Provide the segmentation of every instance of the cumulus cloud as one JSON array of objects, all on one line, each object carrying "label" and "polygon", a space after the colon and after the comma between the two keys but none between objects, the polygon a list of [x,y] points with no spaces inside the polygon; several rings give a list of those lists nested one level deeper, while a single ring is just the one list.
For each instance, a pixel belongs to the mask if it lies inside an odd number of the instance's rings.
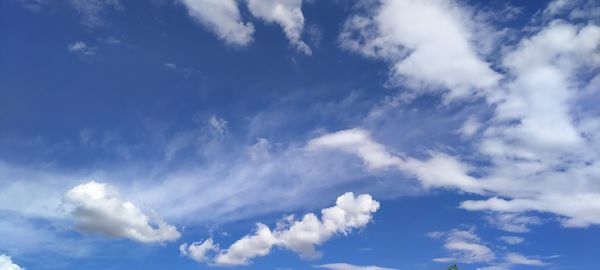
[{"label": "cumulus cloud", "polygon": [[331,263],[329,264],[315,265],[315,267],[333,270],[398,270],[394,268],[388,268],[376,266],[366,266],[356,265],[345,263]]},{"label": "cumulus cloud", "polygon": [[13,262],[12,261],[11,257],[3,254],[0,254],[0,270],[23,270],[25,269],[21,267]]},{"label": "cumulus cloud", "polygon": [[152,219],[131,202],[122,199],[116,188],[105,183],[91,182],[74,187],[67,192],[64,197],[64,201],[67,206],[71,208],[71,214],[74,219],[76,226],[80,231],[88,233],[96,233],[115,238],[126,238],[132,240],[146,243],[172,241],[178,239],[180,235],[175,226],[168,224],[154,214]]},{"label": "cumulus cloud", "polygon": [[304,27],[304,16],[301,8],[302,4],[302,0],[247,0],[249,10],[252,15],[269,23],[276,23],[280,25],[291,44],[298,50],[308,55],[311,55],[311,49],[306,43],[302,41],[301,37]]},{"label": "cumulus cloud", "polygon": [[181,2],[185,5],[190,16],[199,23],[216,34],[218,38],[224,40],[226,43],[239,46],[245,46],[252,42],[252,35],[254,31],[254,26],[249,22],[245,22],[242,20],[238,5],[236,0],[182,0]]},{"label": "cumulus cloud", "polygon": [[300,220],[296,220],[293,216],[289,216],[280,222],[274,230],[263,224],[257,223],[255,232],[236,241],[227,249],[221,250],[218,245],[213,244],[213,240],[210,238],[202,242],[192,243],[191,245],[183,244],[180,248],[181,253],[199,262],[205,262],[218,265],[246,265],[250,263],[252,258],[268,255],[273,247],[281,247],[297,253],[304,258],[318,258],[322,254],[315,249],[320,245],[332,237],[338,234],[346,235],[354,229],[365,227],[372,219],[372,214],[379,209],[379,203],[366,194],[356,196],[349,192],[337,198],[335,206],[323,209],[321,213],[321,219],[312,213],[307,214]]},{"label": "cumulus cloud", "polygon": [[475,51],[472,40],[485,38],[481,36],[475,36],[475,29],[480,28],[467,9],[455,1],[425,0],[382,0],[368,6],[367,15],[357,15],[348,19],[340,36],[342,47],[369,57],[384,59],[391,64],[392,80],[405,86],[412,85],[414,90],[421,91],[443,88],[448,89],[447,100],[470,96],[481,90],[488,90],[495,87],[501,76],[489,67],[491,66]]}]

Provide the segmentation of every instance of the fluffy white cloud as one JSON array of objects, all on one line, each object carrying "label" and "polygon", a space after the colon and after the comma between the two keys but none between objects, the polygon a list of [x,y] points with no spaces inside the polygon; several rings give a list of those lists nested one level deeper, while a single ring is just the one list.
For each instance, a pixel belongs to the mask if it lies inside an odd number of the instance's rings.
[{"label": "fluffy white cloud", "polygon": [[389,268],[374,266],[368,266],[354,265],[346,263],[329,263],[331,264],[326,264],[318,265],[314,266],[316,267],[333,270],[398,270],[394,268]]},{"label": "fluffy white cloud", "polygon": [[[182,0],[190,16],[214,33],[221,39],[230,44],[242,46],[245,46],[252,42],[253,38],[254,28],[253,24],[249,22],[244,22],[239,10],[238,1],[234,0]],[[251,15],[268,23],[275,23],[281,26],[286,36],[292,45],[298,50],[308,55],[311,55],[311,49],[301,38],[304,27],[304,16],[301,8],[303,0],[245,0]]]},{"label": "fluffy white cloud", "polygon": [[25,269],[16,264],[12,262],[12,260],[10,256],[7,256],[3,254],[0,254],[0,270],[21,270]]},{"label": "fluffy white cloud", "polygon": [[181,254],[189,257],[196,261],[201,262],[206,262],[210,259],[209,254],[212,252],[216,252],[219,250],[218,246],[214,245],[212,239],[208,239],[203,242],[196,242],[189,245],[186,243],[180,245],[179,249]]},{"label": "fluffy white cloud", "polygon": [[251,22],[243,22],[240,13],[236,0],[181,0],[187,9],[189,14],[192,18],[217,35],[221,39],[227,43],[240,46],[244,46],[248,44],[252,41],[252,36],[254,28]]},{"label": "fluffy white cloud", "polygon": [[372,220],[372,214],[379,209],[379,203],[366,194],[356,196],[352,193],[347,193],[337,198],[335,206],[323,209],[319,218],[313,213],[306,214],[301,220],[296,220],[293,216],[289,216],[280,222],[274,230],[269,229],[266,225],[259,223],[254,233],[243,237],[232,244],[228,249],[222,250],[209,238],[203,242],[194,243],[190,245],[184,244],[180,247],[181,253],[199,262],[205,262],[218,265],[244,265],[249,264],[252,258],[268,255],[274,246],[279,246],[299,254],[305,258],[316,258],[320,256],[320,252],[316,251],[316,247],[337,234],[349,234],[353,229],[365,227]]},{"label": "fluffy white cloud", "polygon": [[340,37],[342,47],[370,57],[382,58],[392,64],[392,79],[404,85],[412,85],[415,90],[435,90],[442,88],[448,89],[447,100],[473,95],[478,91],[494,88],[501,76],[490,68],[489,64],[474,50],[473,39],[482,39],[482,36],[475,36],[476,29],[484,28],[474,21],[469,11],[455,1],[427,0],[380,0],[369,6],[368,15],[359,15],[349,18]]},{"label": "fluffy white cloud", "polygon": [[291,44],[304,53],[310,56],[311,52],[311,48],[300,39],[304,28],[304,17],[301,8],[302,4],[302,0],[247,0],[249,9],[252,15],[269,23],[277,23],[283,28],[284,32]]},{"label": "fluffy white cloud", "polygon": [[125,238],[141,242],[161,242],[170,241],[178,239],[180,235],[175,226],[166,223],[155,215],[153,219],[150,218],[131,202],[123,200],[120,196],[116,188],[105,183],[99,183],[92,181],[74,187],[67,192],[64,197],[65,203],[71,208],[71,214],[78,229],[84,232],[93,233],[97,233],[111,237],[121,238]]},{"label": "fluffy white cloud", "polygon": [[457,262],[469,263],[488,262],[494,259],[495,255],[493,251],[483,243],[479,237],[475,235],[473,230],[453,230],[446,235],[446,242],[444,246],[447,250],[451,252],[452,257],[435,258],[434,261],[439,262]]}]

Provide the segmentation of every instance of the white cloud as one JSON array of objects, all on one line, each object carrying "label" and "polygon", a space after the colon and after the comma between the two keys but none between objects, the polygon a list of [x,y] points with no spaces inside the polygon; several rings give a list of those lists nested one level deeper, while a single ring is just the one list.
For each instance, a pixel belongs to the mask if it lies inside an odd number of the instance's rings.
[{"label": "white cloud", "polygon": [[181,0],[187,9],[190,16],[209,30],[213,32],[221,39],[230,44],[240,46],[245,46],[252,42],[252,36],[254,28],[251,22],[243,22],[240,13],[236,0]]},{"label": "white cloud", "polygon": [[479,91],[494,88],[501,76],[490,68],[490,66],[475,50],[472,40],[487,38],[481,35],[475,36],[476,29],[486,28],[469,18],[473,18],[467,9],[454,1],[426,0],[381,0],[375,5],[369,5],[368,15],[357,15],[348,19],[340,36],[342,47],[370,57],[382,58],[392,64],[392,80],[405,86],[410,85],[415,91],[426,91],[444,88],[448,90],[446,100],[471,96]]},{"label": "white cloud", "polygon": [[600,133],[600,121],[595,114],[577,107],[581,94],[589,95],[588,85],[594,84],[594,76],[585,75],[584,71],[600,67],[600,52],[596,49],[600,41],[600,27],[596,25],[574,25],[561,21],[555,21],[508,49],[503,56],[502,65],[507,68],[506,79],[497,91],[488,93],[486,100],[494,109],[494,114],[484,127],[479,127],[481,138],[475,142],[475,147],[483,157],[489,159],[490,165],[478,166],[475,173],[479,176],[479,180],[470,175],[473,168],[457,158],[440,153],[432,152],[429,160],[420,160],[393,154],[383,145],[373,141],[366,131],[357,128],[325,135],[310,142],[309,149],[337,149],[360,157],[369,170],[396,168],[406,173],[415,175],[424,187],[449,187],[493,197],[486,200],[464,202],[460,206],[468,210],[488,210],[505,213],[504,220],[494,220],[502,229],[515,232],[527,231],[526,224],[536,224],[535,220],[506,219],[512,215],[531,211],[548,212],[562,216],[562,225],[572,227],[583,227],[600,223],[600,187],[591,180],[600,177],[597,165],[600,161],[600,137],[594,135]]},{"label": "white cloud", "polygon": [[81,41],[77,41],[67,45],[68,52],[69,51],[75,53],[80,53],[87,56],[95,55],[96,49],[93,47],[88,46],[85,42]]},{"label": "white cloud", "polygon": [[473,230],[453,230],[447,234],[446,241],[444,246],[452,255],[451,257],[435,258],[434,261],[439,262],[457,262],[469,263],[488,262],[494,259],[495,255],[493,251],[483,243],[479,237],[475,235]]},{"label": "white cloud", "polygon": [[426,233],[426,236],[433,239],[439,239],[445,235],[445,233],[440,231],[434,231]]},{"label": "white cloud", "polygon": [[542,223],[542,220],[539,218],[534,216],[517,213],[493,213],[487,216],[486,215],[486,220],[497,228],[508,232],[519,233],[529,232],[529,225],[537,225]]},{"label": "white cloud", "polygon": [[468,210],[487,210],[501,212],[510,212],[515,213],[531,211],[548,212],[554,213],[566,217],[562,220],[562,224],[567,227],[586,227],[593,224],[600,224],[600,215],[597,213],[600,208],[600,194],[594,193],[581,193],[572,194],[551,194],[547,195],[543,194],[539,197],[531,199],[517,199],[507,200],[495,197],[485,200],[474,201],[470,200],[461,203],[461,207]]},{"label": "white cloud", "polygon": [[345,152],[359,156],[364,162],[369,169],[383,169],[393,167],[399,167],[404,161],[400,158],[388,153],[384,146],[375,142],[371,139],[368,131],[361,129],[349,129],[327,134],[310,140],[306,147],[310,151],[326,150],[329,149],[341,150]]},{"label": "white cloud", "polygon": [[209,118],[209,123],[212,128],[219,136],[223,136],[227,134],[229,131],[228,126],[228,122],[225,120],[221,118],[214,115]]},{"label": "white cloud", "polygon": [[516,253],[508,253],[505,259],[507,263],[513,265],[522,265],[539,266],[543,266],[547,264],[538,259],[529,258],[520,254]]},{"label": "white cloud", "polygon": [[11,257],[7,256],[3,254],[0,254],[0,270],[21,270],[25,269],[21,267],[13,262],[12,261]]},{"label": "white cloud", "polygon": [[311,55],[311,49],[306,43],[301,40],[302,33],[304,28],[304,17],[301,8],[302,4],[302,0],[246,0],[248,4],[248,8],[252,15],[269,23],[277,23],[282,27],[286,36],[292,45],[298,50],[308,55]]},{"label": "white cloud", "polygon": [[[493,246],[485,244],[475,233],[475,228],[465,230],[455,229],[446,233],[439,233],[443,236],[446,236],[444,248],[451,253],[451,257],[436,258],[432,261],[446,263],[457,262],[470,264],[471,263],[486,263],[488,266],[476,268],[480,270],[501,270],[510,269],[516,265],[541,266],[547,265],[546,263],[538,259],[528,257],[521,254],[509,251],[504,247],[495,247],[496,250],[492,250]],[[519,237],[507,236],[499,238],[512,246],[521,243],[525,240]],[[498,257],[495,252],[505,253]]]},{"label": "white cloud", "polygon": [[214,245],[212,239],[208,239],[202,242],[195,242],[190,245],[185,243],[181,245],[179,249],[181,254],[189,257],[198,262],[208,262],[210,258],[209,256],[211,252],[216,252],[219,250],[218,246]]},{"label": "white cloud", "polygon": [[480,129],[482,125],[475,117],[469,117],[463,124],[463,126],[458,130],[460,134],[466,137],[471,137],[475,135]]},{"label": "white cloud", "polygon": [[508,69],[509,78],[501,91],[489,99],[495,107],[495,114],[483,134],[483,139],[478,143],[479,151],[490,158],[492,165],[485,176],[488,188],[499,196],[485,200],[464,202],[461,206],[469,210],[488,210],[511,213],[534,211],[554,213],[563,217],[562,222],[564,226],[583,227],[600,223],[600,187],[592,181],[600,176],[600,172],[596,169],[599,162],[600,137],[592,136],[600,131],[597,118],[590,108],[581,108],[578,103],[589,98],[585,87],[594,82],[591,77],[587,83],[585,70],[600,68],[600,53],[597,49],[600,39],[600,27],[594,24],[576,25],[561,21],[553,21],[529,37],[525,38],[503,56],[503,63]]},{"label": "white cloud", "polygon": [[[354,229],[361,228],[367,225],[372,219],[372,214],[378,210],[380,204],[367,194],[356,196],[352,193],[347,193],[337,198],[335,206],[323,209],[320,220],[314,213],[307,214],[300,220],[296,220],[293,216],[289,216],[280,222],[273,231],[265,225],[258,222],[256,230],[252,235],[247,235],[233,243],[228,249],[222,250],[215,246],[210,238],[201,243],[185,244],[181,246],[181,253],[197,261],[220,265],[246,265],[250,263],[252,258],[268,255],[274,246],[279,246],[299,254],[305,258],[316,258],[320,256],[320,252],[316,251],[316,247],[337,234],[348,234]],[[210,251],[216,251],[211,259],[207,259]]]},{"label": "white cloud", "polygon": [[430,159],[424,161],[412,158],[402,158],[389,153],[383,145],[373,141],[368,131],[361,129],[349,129],[327,134],[311,140],[307,145],[307,150],[312,151],[329,150],[338,150],[355,155],[362,159],[367,168],[372,170],[393,168],[398,169],[410,175],[414,175],[421,183],[425,187],[457,187],[463,190],[476,193],[481,191],[481,185],[472,177],[468,175],[469,168],[460,162],[449,156],[441,153],[434,152],[430,153]]},{"label": "white cloud", "polygon": [[270,156],[270,151],[272,147],[271,143],[266,139],[264,138],[258,138],[256,143],[248,148],[248,153],[250,156],[252,160],[261,160],[268,159]]},{"label": "white cloud", "polygon": [[398,270],[394,268],[388,268],[376,266],[368,266],[354,265],[346,263],[331,263],[329,264],[315,265],[315,267],[333,270]]},{"label": "white cloud", "polygon": [[571,20],[596,20],[600,19],[600,7],[596,0],[552,0],[543,12],[544,16],[548,19],[552,19],[562,15],[567,17]]},{"label": "white cloud", "polygon": [[67,192],[64,197],[65,203],[71,208],[71,214],[75,221],[76,226],[80,231],[90,233],[98,233],[106,236],[120,238],[125,238],[141,242],[159,242],[172,241],[179,238],[180,234],[174,226],[166,223],[158,217],[150,218],[131,202],[123,200],[120,196],[116,188],[107,184],[91,181],[74,187]]},{"label": "white cloud", "polygon": [[502,236],[498,238],[509,245],[516,245],[520,244],[524,242],[524,238],[515,236]]}]

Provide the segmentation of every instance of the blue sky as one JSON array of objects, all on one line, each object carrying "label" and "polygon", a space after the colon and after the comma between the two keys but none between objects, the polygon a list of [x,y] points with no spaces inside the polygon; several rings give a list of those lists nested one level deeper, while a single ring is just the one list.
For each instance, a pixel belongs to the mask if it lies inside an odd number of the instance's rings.
[{"label": "blue sky", "polygon": [[142,1],[104,0],[0,0],[0,270],[39,269],[324,269],[341,270],[444,269],[453,264],[472,270],[540,269],[589,269],[596,267],[600,229],[600,93],[600,3],[595,0],[506,1],[410,0],[164,0]]}]

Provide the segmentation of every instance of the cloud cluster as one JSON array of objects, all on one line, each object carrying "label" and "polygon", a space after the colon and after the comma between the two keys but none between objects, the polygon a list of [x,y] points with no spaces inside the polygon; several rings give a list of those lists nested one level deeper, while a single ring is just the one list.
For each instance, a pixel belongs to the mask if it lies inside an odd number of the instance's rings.
[{"label": "cloud cluster", "polygon": [[[382,145],[371,140],[366,130],[352,129],[327,134],[310,142],[313,149],[336,149],[359,156],[369,170],[398,169],[417,178],[424,187],[447,187],[481,195],[487,199],[465,201],[460,206],[468,210],[497,212],[499,227],[509,231],[527,231],[526,225],[540,223],[533,219],[525,220],[521,214],[532,211],[553,213],[562,217],[561,224],[570,227],[583,227],[600,223],[600,187],[595,180],[600,178],[600,173],[597,169],[600,162],[600,120],[597,107],[591,104],[598,101],[597,94],[600,78],[595,72],[600,66],[600,27],[592,18],[585,23],[576,23],[545,17],[542,25],[534,25],[532,33],[524,33],[514,45],[509,45],[497,56],[500,73],[491,69],[491,64],[481,57],[473,38],[486,39],[486,26],[478,26],[467,6],[455,1],[413,1],[409,0],[393,1],[381,0],[369,6],[371,12],[354,16],[347,21],[345,30],[340,36],[343,47],[367,56],[386,60],[392,64],[392,79],[399,77],[410,80],[402,86],[420,92],[441,88],[447,90],[443,96],[448,101],[467,96],[479,95],[491,111],[491,116],[480,116],[485,122],[468,118],[460,130],[461,135],[471,140],[474,153],[464,154],[472,158],[475,154],[483,163],[469,164],[462,160],[460,154],[451,156],[438,151],[430,151],[430,159],[421,160],[392,153]],[[562,13],[581,7],[567,1],[555,1],[550,3],[549,9],[558,9],[559,4]],[[414,84],[411,80],[422,82]]]},{"label": "cloud cluster", "polygon": [[141,242],[159,242],[172,241],[178,239],[180,235],[175,226],[166,223],[155,215],[152,219],[144,213],[130,201],[126,201],[121,198],[116,188],[105,183],[99,183],[93,181],[74,187],[67,192],[64,197],[64,201],[71,209],[71,214],[78,229],[83,232],[101,234],[109,237],[120,238],[125,238]]},{"label": "cloud cluster", "polygon": [[[239,46],[245,46],[251,43],[253,39],[254,27],[251,22],[244,22],[238,6],[238,1],[234,0],[182,0],[182,2],[187,9],[190,16],[227,43]],[[304,27],[304,16],[301,9],[302,4],[302,0],[245,0],[251,15],[268,23],[275,23],[281,26],[286,36],[292,45],[299,51],[309,55],[311,54],[311,49],[301,38]]]},{"label": "cloud cluster", "polygon": [[472,40],[482,38],[470,30],[478,27],[468,10],[455,1],[425,0],[382,0],[373,2],[364,13],[349,18],[340,37],[342,47],[369,57],[380,58],[390,62],[393,84],[412,85],[417,91],[429,91],[441,88],[449,90],[445,97],[449,100],[471,96],[475,92],[494,88],[501,77],[475,50]]},{"label": "cloud cluster", "polygon": [[[547,263],[535,258],[531,258],[515,252],[505,251],[505,248],[498,248],[494,251],[487,243],[483,242],[481,238],[475,234],[475,228],[468,229],[455,229],[449,232],[432,232],[427,235],[433,238],[445,238],[444,248],[452,255],[449,257],[436,258],[432,261],[447,263],[465,263],[469,264],[476,263],[484,263],[489,265],[479,269],[483,270],[500,269],[509,269],[515,265],[540,266],[545,266]],[[513,237],[505,237],[504,241],[511,245],[522,243],[524,239]],[[505,252],[500,257],[495,254],[499,252]]]},{"label": "cloud cluster", "polygon": [[12,262],[12,258],[3,254],[0,254],[0,270],[23,270],[25,269],[16,264]]},{"label": "cloud cluster", "polygon": [[289,216],[280,222],[274,230],[261,223],[257,224],[255,232],[240,239],[233,243],[229,248],[222,250],[210,238],[202,242],[193,243],[189,245],[183,244],[180,248],[181,253],[199,262],[220,265],[244,265],[249,264],[252,258],[268,255],[273,247],[278,246],[297,253],[304,258],[315,258],[320,257],[321,253],[317,251],[316,247],[337,234],[348,234],[354,229],[361,228],[367,225],[372,219],[372,214],[379,209],[379,203],[366,194],[356,196],[349,192],[337,198],[335,206],[323,209],[321,213],[321,219],[312,213],[307,214],[300,220],[296,220],[293,216]]}]

